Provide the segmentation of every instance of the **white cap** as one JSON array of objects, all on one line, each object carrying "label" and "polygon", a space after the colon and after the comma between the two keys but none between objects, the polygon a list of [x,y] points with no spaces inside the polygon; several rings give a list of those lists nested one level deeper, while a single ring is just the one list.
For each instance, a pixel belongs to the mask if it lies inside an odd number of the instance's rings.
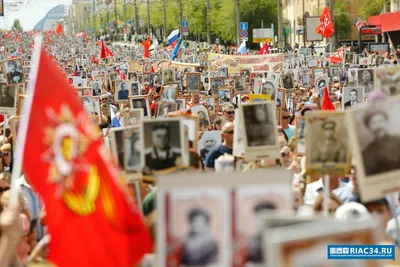
[{"label": "white cap", "polygon": [[350,202],[342,205],[338,207],[335,213],[335,217],[336,219],[345,221],[350,220],[358,220],[356,221],[363,220],[369,220],[373,218],[365,206],[359,203],[355,202]]}]

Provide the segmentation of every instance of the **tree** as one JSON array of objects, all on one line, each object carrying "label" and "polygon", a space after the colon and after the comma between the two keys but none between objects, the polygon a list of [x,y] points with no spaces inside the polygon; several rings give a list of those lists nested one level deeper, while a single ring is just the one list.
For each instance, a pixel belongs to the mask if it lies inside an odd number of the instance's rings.
[{"label": "tree", "polygon": [[335,30],[336,40],[347,40],[351,35],[352,24],[350,20],[348,9],[349,1],[347,0],[336,0],[334,10],[334,24]]},{"label": "tree", "polygon": [[390,10],[390,1],[388,0],[365,0],[364,3],[359,9],[358,15],[362,18],[366,20],[369,16],[373,16],[378,15],[380,14],[384,6],[385,1],[388,5],[388,10]]},{"label": "tree", "polygon": [[13,24],[12,29],[14,29],[18,31],[23,31],[22,27],[20,23],[19,19],[15,19]]}]

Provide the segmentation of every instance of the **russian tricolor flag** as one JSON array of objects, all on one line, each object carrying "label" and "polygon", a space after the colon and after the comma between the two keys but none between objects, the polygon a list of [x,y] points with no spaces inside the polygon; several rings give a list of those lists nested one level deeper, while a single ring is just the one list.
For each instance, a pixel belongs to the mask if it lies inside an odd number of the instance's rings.
[{"label": "russian tricolor flag", "polygon": [[177,30],[172,31],[170,35],[169,35],[167,39],[168,41],[168,45],[171,46],[173,42],[176,42],[174,41],[178,40],[179,33],[179,29],[175,29]]}]

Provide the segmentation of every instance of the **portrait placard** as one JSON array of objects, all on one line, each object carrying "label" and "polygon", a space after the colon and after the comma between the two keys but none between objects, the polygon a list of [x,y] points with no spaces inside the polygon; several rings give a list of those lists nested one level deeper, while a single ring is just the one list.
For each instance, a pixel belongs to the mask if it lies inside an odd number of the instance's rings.
[{"label": "portrait placard", "polygon": [[187,73],[186,76],[187,88],[187,92],[189,93],[198,94],[200,93],[201,81],[201,77],[200,73]]},{"label": "portrait placard", "polygon": [[163,101],[158,103],[157,108],[156,117],[164,117],[164,118],[168,117],[168,113],[173,112],[177,110],[177,103],[175,102],[167,101]]},{"label": "portrait placard", "polygon": [[294,75],[292,74],[286,75],[288,74],[283,74],[285,75],[281,75],[281,87],[285,88],[288,91],[290,91],[294,89]]},{"label": "portrait placard", "polygon": [[199,126],[200,130],[208,130],[208,127],[211,123],[208,111],[208,109],[202,104],[198,105],[195,105],[191,107],[191,110],[192,114],[196,114],[199,118]]},{"label": "portrait placard", "polygon": [[164,85],[174,83],[176,82],[176,79],[175,68],[165,68],[167,69],[162,69],[162,75],[163,83]]},{"label": "portrait placard", "polygon": [[374,69],[358,69],[358,86],[361,86],[365,88],[365,93],[368,94],[373,92],[374,90]]},{"label": "portrait placard", "polygon": [[137,109],[143,109],[143,116],[146,117],[151,117],[151,113],[150,106],[149,102],[146,96],[138,96],[136,97],[131,97],[129,98],[130,108]]},{"label": "portrait placard", "polygon": [[122,126],[124,127],[135,126],[139,126],[143,120],[144,117],[143,112],[144,114],[143,109],[140,108],[136,109],[129,109],[127,108],[124,112],[123,118],[122,122],[123,120]]},{"label": "portrait placard", "polygon": [[344,112],[315,111],[313,112],[308,112],[305,116],[307,120],[306,125],[306,170],[308,174],[315,174],[346,175],[350,169],[350,164],[351,160],[349,143],[347,135],[346,128],[344,121]]},{"label": "portrait placard", "polygon": [[141,95],[140,85],[139,81],[133,81],[131,82],[130,83],[130,96],[137,96]]},{"label": "portrait placard", "polygon": [[198,152],[202,160],[203,161],[204,161],[208,154],[214,147],[219,145],[222,143],[221,136],[221,131],[206,131],[201,133],[201,137],[199,140]]},{"label": "portrait placard", "polygon": [[244,76],[239,76],[234,78],[234,92],[237,93],[245,93],[246,91],[246,77]]},{"label": "portrait placard", "polygon": [[352,150],[355,158],[357,170],[357,181],[360,191],[361,199],[363,203],[383,198],[390,192],[397,192],[400,187],[400,182],[398,178],[400,174],[400,159],[398,147],[400,143],[400,126],[398,122],[398,115],[400,111],[400,99],[397,97],[385,101],[373,102],[350,109],[346,112],[346,123],[350,140],[352,144]]},{"label": "portrait placard", "polygon": [[396,66],[397,67],[392,67],[376,68],[375,71],[375,88],[388,96],[395,96],[400,95],[400,67]]},{"label": "portrait placard", "polygon": [[9,115],[16,114],[16,109],[18,94],[18,86],[7,86],[7,84],[1,82],[0,87],[0,113],[11,114]]},{"label": "portrait placard", "polygon": [[95,96],[101,96],[102,94],[102,85],[101,81],[93,81],[92,83],[91,81],[92,95]]},{"label": "portrait placard", "polygon": [[364,102],[364,87],[345,87],[343,88],[342,103],[342,108],[343,110],[351,107],[354,107]]},{"label": "portrait placard", "polygon": [[171,84],[163,86],[162,91],[162,100],[165,101],[172,102],[176,102],[177,98],[179,93],[178,86],[177,84]]},{"label": "portrait placard", "polygon": [[9,86],[25,82],[24,76],[23,72],[22,61],[21,59],[11,59],[13,60],[8,60],[3,62],[6,76],[6,81]]},{"label": "portrait placard", "polygon": [[180,110],[186,110],[186,98],[180,97],[178,97],[176,101],[176,102],[178,105],[177,109]]},{"label": "portrait placard", "polygon": [[275,111],[276,107],[274,102],[268,101],[270,102],[253,103],[240,106],[241,122],[245,146],[246,156],[246,160],[256,160],[266,158],[274,159],[279,158],[279,149],[277,125]]},{"label": "portrait placard", "polygon": [[124,81],[120,81],[118,84],[118,88],[115,92],[115,94],[114,98],[117,103],[127,103],[130,95],[130,82]]},{"label": "portrait placard", "polygon": [[223,104],[231,103],[232,99],[232,90],[229,88],[223,87],[218,89],[218,101],[220,106],[225,105]]},{"label": "portrait placard", "polygon": [[210,78],[210,86],[211,92],[213,97],[217,97],[219,96],[219,92],[218,89],[224,87],[224,78],[222,77],[217,77],[213,78]]},{"label": "portrait placard", "polygon": [[300,155],[305,155],[306,153],[306,123],[307,121],[305,117],[296,117],[296,131],[295,135],[296,141],[296,153]]},{"label": "portrait placard", "polygon": [[358,84],[358,68],[349,68],[347,72],[347,82],[348,86],[357,86]]}]

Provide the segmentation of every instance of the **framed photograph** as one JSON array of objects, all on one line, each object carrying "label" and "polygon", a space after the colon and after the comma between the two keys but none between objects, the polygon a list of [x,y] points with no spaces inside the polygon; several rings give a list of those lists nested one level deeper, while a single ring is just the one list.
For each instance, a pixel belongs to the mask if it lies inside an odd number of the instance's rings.
[{"label": "framed photograph", "polygon": [[358,68],[349,68],[347,72],[347,84],[350,86],[357,86],[358,84]]},{"label": "framed photograph", "polygon": [[84,96],[80,97],[81,102],[86,112],[90,115],[97,116],[100,120],[100,112],[101,114],[100,107],[100,102],[98,98],[94,98],[90,96]]},{"label": "framed photograph", "polygon": [[276,107],[280,107],[285,108],[286,106],[286,89],[282,88],[278,88],[277,90],[276,99]]},{"label": "framed photograph", "polygon": [[234,78],[234,92],[239,94],[247,92],[246,91],[246,77],[244,76],[239,76]]},{"label": "framed photograph", "polygon": [[186,76],[187,88],[187,92],[190,93],[199,94],[200,92],[200,87],[201,77],[200,73],[187,73]]},{"label": "framed photograph", "polygon": [[312,67],[312,72],[314,82],[319,76],[321,76],[326,73],[326,69],[322,67],[314,67],[313,69]]},{"label": "framed photograph", "polygon": [[344,112],[315,111],[313,112],[308,112],[306,115],[307,122],[306,123],[307,130],[306,143],[306,168],[308,174],[315,174],[346,175],[350,169],[351,163],[350,148],[347,136],[346,126],[344,122]]},{"label": "framed photograph", "polygon": [[210,86],[211,92],[213,97],[218,97],[219,95],[219,88],[224,87],[224,79],[225,78],[221,77],[210,78]]},{"label": "framed photograph", "polygon": [[303,267],[317,266],[332,267],[377,267],[382,265],[374,260],[331,260],[327,259],[328,245],[335,244],[345,244],[374,245],[380,237],[379,233],[375,230],[380,226],[377,220],[368,220],[357,222],[357,224],[350,224],[347,222],[342,222],[335,220],[317,220],[319,221],[304,222],[286,226],[267,229],[263,234],[263,244],[265,244],[264,255],[268,262],[268,266]]},{"label": "framed photograph", "polygon": [[13,143],[13,153],[17,152],[16,151],[17,145],[17,138],[19,130],[20,120],[21,120],[21,116],[16,116],[11,118],[10,117],[9,123],[11,128],[11,132],[13,137],[12,139]]},{"label": "framed photograph", "polygon": [[309,68],[319,67],[318,66],[318,60],[316,59],[308,59],[307,62]]},{"label": "framed photograph", "polygon": [[235,259],[241,259],[242,266],[246,266],[250,264],[256,265],[256,264],[265,266],[263,245],[261,241],[263,238],[263,233],[265,229],[264,218],[266,212],[270,212],[280,210],[291,211],[293,204],[291,186],[291,178],[288,170],[271,169],[270,174],[272,179],[268,181],[268,185],[263,184],[263,178],[260,173],[251,173],[259,179],[257,184],[254,178],[252,182],[245,186],[235,188],[233,193],[232,214],[233,212],[232,221],[233,230],[232,239],[232,262],[235,262]]},{"label": "framed photograph", "polygon": [[329,92],[329,79],[327,75],[325,74],[322,75],[317,77],[315,81],[315,93],[317,93],[319,97],[322,97],[324,94],[324,89],[327,88]]},{"label": "framed photograph", "polygon": [[142,80],[143,84],[150,84],[150,74],[143,74],[143,76]]},{"label": "framed photograph", "polygon": [[176,79],[175,68],[165,68],[167,69],[162,69],[162,73],[163,83],[164,85],[174,83],[176,82]]},{"label": "framed photograph", "polygon": [[201,105],[196,105],[191,107],[192,114],[196,114],[199,118],[199,126],[200,130],[205,128],[207,129],[210,124],[211,124],[207,108],[204,105],[200,104]]},{"label": "framed photograph", "polygon": [[271,96],[271,100],[276,101],[276,94],[278,86],[275,80],[265,79],[264,80],[263,78],[261,87],[262,88],[258,87],[258,91],[254,90],[254,93],[257,94],[265,95],[269,95]]},{"label": "framed photograph", "polygon": [[385,198],[388,193],[397,191],[400,185],[399,177],[400,171],[400,156],[397,156],[398,152],[397,145],[400,139],[400,129],[397,117],[400,111],[400,99],[396,97],[385,101],[373,102],[350,109],[346,112],[346,123],[350,140],[352,144],[352,151],[355,158],[357,170],[357,181],[360,189],[361,199],[363,203],[373,201],[381,198]]},{"label": "framed photograph", "polygon": [[81,96],[90,96],[91,98],[93,91],[91,87],[79,87],[81,88],[77,88],[76,90],[81,92],[80,95]]},{"label": "framed photograph", "polygon": [[222,142],[221,135],[221,131],[205,131],[201,134],[201,138],[199,139],[198,146],[198,152],[203,162],[205,160],[209,152],[215,147],[221,144]]},{"label": "framed photograph", "polygon": [[[185,137],[184,126],[183,122],[181,118],[164,118],[155,120],[147,119],[143,120],[142,135],[143,140],[142,145],[142,157],[146,170],[152,172],[152,171],[160,173],[160,170],[164,172],[169,170],[173,171],[177,168],[185,167],[189,165],[188,147],[188,143]],[[160,157],[160,153],[164,154],[164,157]],[[177,104],[175,103],[167,103],[170,104]]]},{"label": "framed photograph", "polygon": [[129,111],[125,111],[123,117],[123,121],[122,126],[126,127],[133,126],[139,126],[143,120],[144,116],[143,113],[143,109],[129,109]]},{"label": "framed photograph", "polygon": [[138,74],[135,72],[128,72],[128,80],[132,81],[133,82],[139,81]]},{"label": "framed photograph", "polygon": [[345,87],[343,88],[342,101],[342,106],[343,110],[352,107],[354,107],[364,102],[364,87]]},{"label": "framed photograph", "polygon": [[118,88],[115,92],[115,100],[117,103],[126,102],[128,101],[130,93],[130,83],[126,81],[122,81],[118,83]]},{"label": "framed photograph", "polygon": [[300,48],[299,50],[299,54],[303,56],[305,58],[310,57],[312,56],[312,52],[311,48]]},{"label": "framed photograph", "polygon": [[151,73],[150,76],[150,85],[153,86],[160,86],[162,83],[161,78],[158,73]]},{"label": "framed photograph", "polygon": [[187,136],[189,143],[189,149],[193,149],[194,151],[198,151],[198,145],[199,121],[199,117],[195,115],[190,115],[192,116],[184,116],[183,118],[183,122],[185,130],[185,134],[187,134]]},{"label": "framed photograph", "polygon": [[274,159],[279,158],[279,149],[278,138],[277,123],[275,117],[275,111],[276,107],[274,102],[262,102],[260,103],[253,103],[240,106],[241,117],[241,121],[243,128],[244,135],[243,135],[245,146],[247,160],[256,159],[269,158]]},{"label": "framed photograph", "polygon": [[18,87],[16,86],[7,86],[7,84],[3,83],[0,84],[1,89],[0,96],[0,113],[13,114],[17,113],[16,112],[16,108],[18,95]]},{"label": "framed photograph", "polygon": [[102,94],[102,83],[99,81],[93,81],[95,82],[91,82],[92,94],[94,96],[101,96]]},{"label": "framed photograph", "polygon": [[353,63],[354,58],[353,60],[353,58],[354,54],[350,53],[345,53],[344,56],[344,65],[352,65]]},{"label": "framed photograph", "polygon": [[150,74],[152,71],[152,67],[151,63],[145,63],[143,66],[143,74]]},{"label": "framed photograph", "polygon": [[228,103],[231,103],[232,99],[232,90],[229,88],[223,87],[218,89],[218,95],[219,105],[221,106]]},{"label": "framed photograph", "polygon": [[286,75],[281,75],[282,85],[282,87],[286,89],[287,90],[293,90],[294,88],[294,75],[288,75],[284,74]]},{"label": "framed photograph", "polygon": [[208,109],[209,113],[213,114],[214,113],[217,111],[218,103],[214,97],[206,97],[202,102],[206,107]]},{"label": "framed photograph", "polygon": [[136,97],[131,97],[129,98],[130,108],[135,109],[143,109],[143,116],[146,117],[151,117],[149,101],[148,101],[147,97],[143,96],[138,96]]},{"label": "framed photograph", "polygon": [[141,95],[140,85],[138,81],[132,81],[134,82],[130,82],[130,96],[137,96]]},{"label": "framed photograph", "polygon": [[22,63],[21,59],[14,59],[10,60],[4,61],[4,68],[6,76],[6,80],[8,85],[13,85],[25,82],[22,65]]},{"label": "framed photograph", "polygon": [[379,68],[375,69],[375,88],[383,93],[388,96],[395,96],[400,95],[400,75],[399,68],[397,67],[386,67],[384,68]]},{"label": "framed photograph", "polygon": [[303,87],[307,87],[305,88],[311,87],[312,81],[312,75],[308,74],[301,76],[301,82]]},{"label": "framed photograph", "polygon": [[296,117],[296,130],[295,134],[296,140],[296,153],[300,155],[305,155],[306,153],[306,125],[307,121],[305,117]]},{"label": "framed photograph", "polygon": [[163,101],[176,102],[178,94],[179,94],[178,87],[178,85],[176,84],[171,84],[163,86],[162,93],[162,99]]},{"label": "framed photograph", "polygon": [[186,98],[177,98],[176,102],[178,106],[177,109],[180,110],[186,110]]},{"label": "framed photograph", "polygon": [[331,70],[331,79],[332,81],[334,77],[336,77],[340,78],[340,68],[334,67],[332,67]]},{"label": "framed photograph", "polygon": [[168,117],[168,113],[173,112],[177,110],[177,104],[176,102],[166,101],[161,101],[163,102],[159,102],[157,106],[157,110],[156,117],[164,117],[164,118]]},{"label": "framed photograph", "polygon": [[246,83],[250,83],[251,71],[250,69],[240,69],[240,76],[244,76],[246,81]]},{"label": "framed photograph", "polygon": [[228,79],[228,67],[221,67],[223,68],[219,68],[218,73],[218,75],[224,78],[224,79]]},{"label": "framed photograph", "polygon": [[253,94],[249,95],[249,103],[255,103],[271,101],[271,96],[269,95],[258,95]]},{"label": "framed photograph", "polygon": [[365,93],[368,94],[373,92],[374,90],[374,69],[358,69],[358,86],[361,86],[365,88]]}]

